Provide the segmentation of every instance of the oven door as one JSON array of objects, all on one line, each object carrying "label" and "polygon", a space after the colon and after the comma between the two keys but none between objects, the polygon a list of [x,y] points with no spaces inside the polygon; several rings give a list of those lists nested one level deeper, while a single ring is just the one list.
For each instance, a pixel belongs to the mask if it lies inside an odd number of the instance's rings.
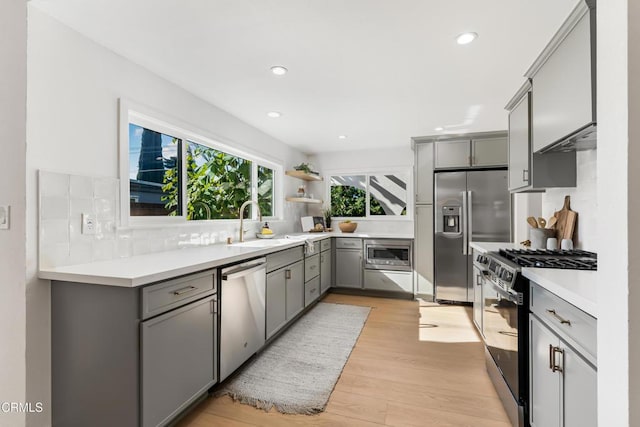
[{"label": "oven door", "polygon": [[374,241],[365,241],[365,268],[369,269],[390,270],[411,271],[411,244],[402,243],[398,244],[390,243],[385,243]]},{"label": "oven door", "polygon": [[528,325],[519,325],[518,317],[518,296],[507,292],[492,283],[491,279],[487,278],[483,281],[483,329],[486,346],[517,402],[520,400],[519,373],[519,343],[518,336],[520,327],[524,327]]}]

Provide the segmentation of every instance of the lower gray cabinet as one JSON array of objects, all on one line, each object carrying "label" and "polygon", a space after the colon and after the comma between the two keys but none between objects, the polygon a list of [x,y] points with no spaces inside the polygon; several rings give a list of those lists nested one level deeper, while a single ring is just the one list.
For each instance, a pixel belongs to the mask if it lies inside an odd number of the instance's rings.
[{"label": "lower gray cabinet", "polygon": [[304,298],[305,294],[304,281],[304,261],[300,261],[285,268],[286,280],[286,319],[289,320],[294,317],[304,309]]},{"label": "lower gray cabinet", "polygon": [[165,425],[176,415],[190,404],[216,382],[216,372],[215,368],[217,323],[216,296],[211,296],[143,322],[140,327],[141,339],[141,372],[142,426],[147,427]]},{"label": "lower gray cabinet", "polygon": [[320,254],[320,293],[322,294],[326,292],[331,286],[332,278],[332,268],[331,251],[327,250]]},{"label": "lower gray cabinet", "polygon": [[286,273],[284,268],[267,274],[266,283],[266,339],[269,339],[276,332],[285,325],[287,321],[286,302]]},{"label": "lower gray cabinet", "polygon": [[412,272],[373,270],[368,270],[364,269],[364,289],[413,293],[413,276]]},{"label": "lower gray cabinet", "polygon": [[362,250],[358,250],[336,249],[336,287],[362,288],[362,273],[363,269],[362,262]]},{"label": "lower gray cabinet", "polygon": [[304,302],[305,307],[309,306],[313,302],[319,297],[320,293],[320,277],[316,275],[316,277],[305,283],[305,304]]}]

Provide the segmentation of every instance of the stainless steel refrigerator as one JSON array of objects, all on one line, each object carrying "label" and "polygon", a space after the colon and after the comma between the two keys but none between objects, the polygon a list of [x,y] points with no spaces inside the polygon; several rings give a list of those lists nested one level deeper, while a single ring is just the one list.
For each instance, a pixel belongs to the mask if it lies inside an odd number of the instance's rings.
[{"label": "stainless steel refrigerator", "polygon": [[463,302],[473,302],[472,267],[472,251],[469,246],[470,241],[480,241],[511,242],[511,217],[510,194],[508,190],[508,170],[483,170],[477,171],[435,172],[435,204],[434,208],[435,226],[435,299],[440,300]]}]

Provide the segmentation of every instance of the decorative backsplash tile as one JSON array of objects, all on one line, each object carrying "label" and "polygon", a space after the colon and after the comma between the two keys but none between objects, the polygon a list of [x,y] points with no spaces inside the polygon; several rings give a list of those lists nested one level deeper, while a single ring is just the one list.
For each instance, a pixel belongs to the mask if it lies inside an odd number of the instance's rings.
[{"label": "decorative backsplash tile", "polygon": [[[41,268],[47,268],[94,262],[204,245],[224,244],[229,236],[237,240],[239,224],[234,221],[204,223],[200,222],[139,228],[121,228],[119,220],[119,180],[114,178],[79,176],[40,170],[39,175],[39,263]],[[298,231],[300,212],[291,210],[287,214],[287,221],[270,221],[271,226],[277,233],[290,233]],[[82,234],[82,214],[92,214],[96,219],[95,235]],[[257,230],[259,224],[253,223]]]}]

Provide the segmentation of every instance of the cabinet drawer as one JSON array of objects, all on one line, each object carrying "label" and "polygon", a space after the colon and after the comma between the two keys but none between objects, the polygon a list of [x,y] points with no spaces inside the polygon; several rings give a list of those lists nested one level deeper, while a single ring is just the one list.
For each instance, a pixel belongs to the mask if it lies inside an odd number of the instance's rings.
[{"label": "cabinet drawer", "polygon": [[413,274],[410,272],[394,272],[390,271],[364,270],[364,289],[380,290],[402,292],[413,292]]},{"label": "cabinet drawer", "polygon": [[320,242],[322,252],[333,249],[332,248],[332,240],[330,237],[329,239],[325,239]]},{"label": "cabinet drawer", "polygon": [[316,254],[305,259],[305,282],[307,282],[320,274],[320,254]]},{"label": "cabinet drawer", "polygon": [[207,294],[216,292],[216,273],[214,269],[203,272],[167,281],[146,287],[142,289],[142,318],[145,319],[164,312],[188,302],[193,301]]},{"label": "cabinet drawer", "polygon": [[341,249],[362,249],[362,240],[358,238],[336,238],[336,248]]},{"label": "cabinet drawer", "polygon": [[583,311],[550,292],[533,282],[530,283],[531,291],[530,308],[533,313],[554,330],[564,339],[569,339],[582,348],[592,356],[594,361],[596,359],[597,333],[597,320]]},{"label": "cabinet drawer", "polygon": [[305,303],[305,307],[309,305],[319,297],[320,293],[320,278],[316,277],[310,281],[305,284],[305,297],[304,299]]},{"label": "cabinet drawer", "polygon": [[321,247],[320,242],[313,242],[313,244],[314,250],[313,248],[313,253],[307,253],[305,250],[305,257],[309,257],[319,253],[321,251]]},{"label": "cabinet drawer", "polygon": [[303,258],[303,246],[298,246],[293,248],[271,254],[266,256],[267,262],[267,273],[277,269],[296,262]]}]

